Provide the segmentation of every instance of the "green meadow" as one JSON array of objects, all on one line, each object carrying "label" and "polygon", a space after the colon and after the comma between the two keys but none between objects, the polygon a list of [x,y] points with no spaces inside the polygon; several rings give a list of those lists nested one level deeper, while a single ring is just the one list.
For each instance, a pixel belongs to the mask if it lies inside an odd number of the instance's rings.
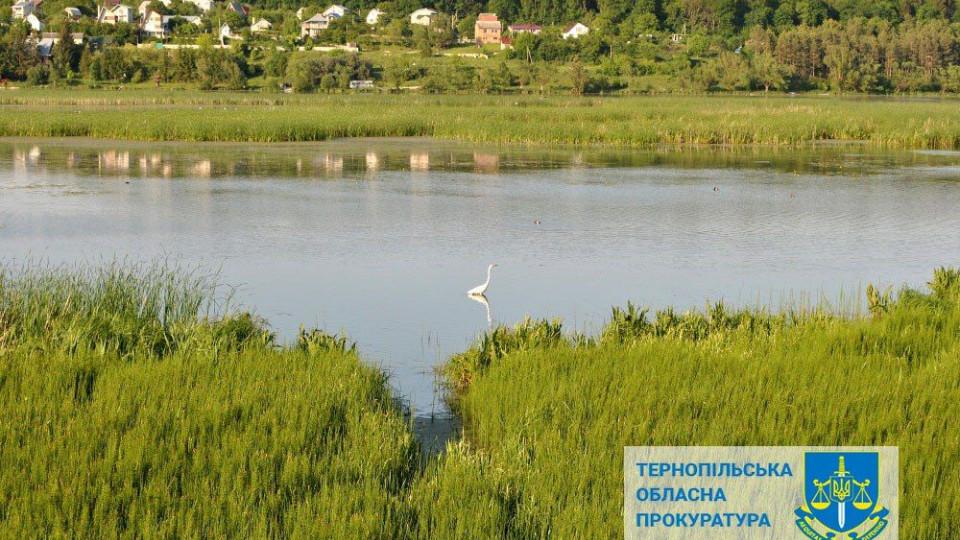
[{"label": "green meadow", "polygon": [[564,97],[397,94],[337,94],[291,95],[275,93],[206,93],[193,90],[162,91],[133,87],[119,91],[56,89],[3,91],[0,95],[0,137],[86,137],[154,141],[315,141],[346,137],[403,137],[418,136],[478,142],[541,144],[598,144],[614,146],[638,146],[658,144],[797,145],[826,141],[849,141],[884,147],[943,149],[960,149],[960,107],[955,99],[925,100],[782,96]]},{"label": "green meadow", "polygon": [[590,337],[567,332],[559,322],[532,321],[493,330],[442,366],[452,408],[464,421],[464,437],[426,462],[383,373],[368,366],[345,338],[306,328],[292,343],[279,343],[261,319],[230,307],[228,294],[210,278],[166,266],[112,266],[89,268],[8,267],[0,273],[0,534],[10,538],[104,537],[411,538],[615,538],[621,535],[623,445],[896,445],[900,446],[901,534],[906,539],[952,539],[960,535],[960,358],[960,270],[937,269],[925,290],[878,291],[868,287],[863,314],[838,315],[829,308],[734,309],[719,303],[698,311],[615,309],[602,333]]}]

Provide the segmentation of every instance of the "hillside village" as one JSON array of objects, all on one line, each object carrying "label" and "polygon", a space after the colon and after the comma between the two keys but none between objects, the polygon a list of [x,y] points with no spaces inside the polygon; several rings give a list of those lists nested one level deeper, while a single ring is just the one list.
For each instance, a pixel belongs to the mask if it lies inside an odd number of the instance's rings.
[{"label": "hillside village", "polygon": [[[509,0],[478,7],[504,7],[510,17],[494,10],[474,12],[389,2],[352,8],[341,4],[292,6],[268,0],[259,6],[226,0],[143,0],[134,6],[125,0],[13,0],[9,8],[0,8],[0,79],[29,84],[197,83],[201,88],[251,88],[295,91],[369,89],[445,92],[683,93],[721,91],[960,92],[960,16],[955,9],[889,15],[867,8],[847,13],[820,0],[782,0],[763,0],[767,13],[742,0],[643,1],[616,14],[588,9],[532,16]],[[811,1],[827,6],[818,14],[808,11]],[[724,15],[722,5],[741,5],[740,11]]]},{"label": "hillside village", "polygon": [[[78,7],[68,6],[54,14],[47,15],[43,8],[43,0],[18,0],[11,7],[12,19],[26,22],[42,50],[59,40],[58,35],[46,31],[49,21],[80,26],[96,25],[100,27],[91,37],[110,37],[111,31],[103,27],[132,27],[134,42],[139,45],[167,41],[180,46],[188,46],[200,35],[213,34],[221,46],[236,40],[274,41],[288,43],[292,40],[304,44],[323,43],[332,23],[350,18],[355,25],[361,19],[368,29],[352,29],[357,34],[375,34],[390,25],[399,26],[401,35],[416,27],[430,28],[438,31],[449,30],[460,44],[497,45],[503,48],[510,47],[512,37],[528,32],[540,35],[543,26],[528,23],[505,26],[495,13],[481,13],[476,16],[472,33],[461,25],[456,15],[443,16],[435,9],[421,8],[409,13],[391,13],[377,7],[359,13],[337,3],[318,11],[303,6],[291,14],[274,12],[251,15],[251,6],[235,1],[201,0],[144,0],[135,6],[124,4],[122,0],[106,0],[97,5],[96,12],[86,14]],[[562,39],[578,38],[589,33],[589,28],[581,22],[576,21],[559,31]],[[342,43],[342,36],[336,33],[331,39]],[[130,38],[129,28],[119,34]],[[350,48],[356,50],[356,44],[349,41]],[[98,43],[111,40],[98,39]]]}]

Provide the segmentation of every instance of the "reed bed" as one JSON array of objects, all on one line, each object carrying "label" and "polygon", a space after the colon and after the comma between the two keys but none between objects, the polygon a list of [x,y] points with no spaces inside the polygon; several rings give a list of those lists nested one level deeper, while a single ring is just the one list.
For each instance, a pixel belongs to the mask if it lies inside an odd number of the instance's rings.
[{"label": "reed bed", "polygon": [[394,400],[384,374],[363,364],[346,340],[306,329],[292,347],[277,347],[268,329],[255,316],[228,310],[211,299],[211,278],[165,266],[41,267],[30,265],[0,271],[0,512],[0,538],[244,538],[397,537],[406,518],[403,496],[420,463],[418,446]]},{"label": "reed bed", "polygon": [[[606,330],[595,340],[561,334],[556,322],[527,321],[512,329],[498,329],[448,363],[445,370],[466,429],[466,442],[453,447],[424,478],[422,491],[438,502],[428,509],[451,532],[470,532],[464,536],[527,538],[610,538],[622,535],[622,446],[631,445],[899,445],[901,537],[946,540],[960,535],[960,432],[952,420],[960,415],[960,270],[939,269],[926,293],[905,289],[898,294],[867,288],[869,316],[849,318],[825,310],[770,313],[728,310],[719,304],[706,311],[679,314],[667,309],[653,316],[632,306],[614,312]],[[463,518],[455,524],[441,518],[455,512]]]},{"label": "reed bed", "polygon": [[911,101],[798,97],[668,97],[576,98],[567,97],[420,95],[293,95],[181,92],[173,94],[142,90],[108,92],[43,90],[10,92],[0,96],[0,136],[33,137],[89,137],[153,141],[237,141],[260,142],[315,141],[347,137],[400,137],[421,136],[478,142],[540,144],[597,144],[628,147],[659,144],[800,145],[823,141],[854,141],[882,147],[960,149],[960,109],[956,100]]},{"label": "reed bed", "polygon": [[866,289],[864,314],[851,316],[827,308],[734,310],[720,303],[698,312],[648,311],[632,305],[614,310],[604,331],[593,337],[566,333],[559,321],[532,321],[495,329],[444,366],[455,410],[464,418],[465,437],[425,463],[411,428],[398,408],[383,373],[364,364],[347,338],[304,328],[291,345],[278,344],[264,321],[230,306],[214,277],[162,264],[51,268],[29,264],[0,272],[0,537],[285,538],[607,538],[621,536],[622,447],[626,445],[899,445],[901,449],[901,534],[908,539],[953,539],[960,533],[960,433],[953,424],[960,412],[960,270],[937,269],[927,291]]}]

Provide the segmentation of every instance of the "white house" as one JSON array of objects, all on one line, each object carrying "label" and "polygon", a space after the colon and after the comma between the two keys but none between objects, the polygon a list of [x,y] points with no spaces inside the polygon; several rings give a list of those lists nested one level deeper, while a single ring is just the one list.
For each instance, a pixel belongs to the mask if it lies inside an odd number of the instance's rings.
[{"label": "white house", "polygon": [[26,16],[25,20],[29,25],[34,32],[41,32],[47,26],[37,17],[36,13],[31,13]]},{"label": "white house", "polygon": [[309,37],[314,38],[319,37],[323,30],[327,29],[331,19],[320,12],[309,19],[301,23],[301,38]]},{"label": "white house", "polygon": [[567,28],[562,34],[563,39],[567,39],[572,38],[576,39],[584,35],[588,34],[590,29],[585,25],[581,23],[577,22]]},{"label": "white house", "polygon": [[344,6],[333,4],[321,13],[330,18],[334,18],[338,19],[342,17],[347,14],[350,10]]},{"label": "white house", "polygon": [[208,12],[213,8],[215,4],[215,0],[185,0],[191,3],[198,7],[204,13]]},{"label": "white house", "polygon": [[67,7],[63,9],[67,18],[74,21],[79,20],[82,16],[82,12],[78,8],[72,7]]},{"label": "white house", "polygon": [[114,25],[122,23],[133,23],[135,19],[133,8],[122,4],[119,4],[109,7],[102,6],[98,8],[98,13],[97,22],[101,24]]},{"label": "white house", "polygon": [[385,15],[385,12],[377,8],[373,8],[367,13],[365,20],[368,25],[375,25],[379,24],[382,16]]},{"label": "white house", "polygon": [[250,28],[251,33],[258,33],[270,31],[273,27],[272,23],[268,20],[264,18],[259,19],[254,21]]},{"label": "white house", "polygon": [[167,15],[162,15],[152,10],[148,10],[147,14],[144,18],[141,27],[142,32],[148,37],[164,38],[168,36],[170,32],[170,24],[173,19],[181,19],[186,22],[198,26],[202,26],[203,22],[201,18],[197,16]]},{"label": "white house", "polygon": [[21,0],[14,3],[12,7],[12,14],[15,19],[25,19],[37,10],[37,5],[31,0]]},{"label": "white house", "polygon": [[138,10],[144,10],[141,14],[142,19],[141,30],[146,36],[162,38],[166,36],[167,29],[165,23],[163,15],[149,9],[149,1],[145,0],[140,6]]},{"label": "white house", "polygon": [[[145,17],[150,11],[149,7],[153,0],[143,0],[139,5],[137,11],[141,18]],[[169,7],[172,5],[172,0],[161,0],[161,2],[164,6]]]},{"label": "white house", "polygon": [[432,9],[426,8],[421,8],[410,14],[410,23],[412,24],[424,26],[430,26],[435,18],[437,17],[438,12]]},{"label": "white house", "polygon": [[239,39],[242,37],[233,33],[231,28],[227,23],[223,23],[220,28],[219,35],[220,40],[222,45],[224,39]]}]

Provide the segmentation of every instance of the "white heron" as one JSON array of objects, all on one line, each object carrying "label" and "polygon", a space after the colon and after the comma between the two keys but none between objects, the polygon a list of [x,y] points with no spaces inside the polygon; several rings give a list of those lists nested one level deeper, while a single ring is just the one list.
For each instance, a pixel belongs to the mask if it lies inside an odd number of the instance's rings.
[{"label": "white heron", "polygon": [[484,295],[489,285],[491,276],[491,270],[498,265],[495,263],[493,263],[488,266],[487,274],[487,278],[484,283],[473,288],[468,291],[467,295],[471,296],[480,295]]}]

